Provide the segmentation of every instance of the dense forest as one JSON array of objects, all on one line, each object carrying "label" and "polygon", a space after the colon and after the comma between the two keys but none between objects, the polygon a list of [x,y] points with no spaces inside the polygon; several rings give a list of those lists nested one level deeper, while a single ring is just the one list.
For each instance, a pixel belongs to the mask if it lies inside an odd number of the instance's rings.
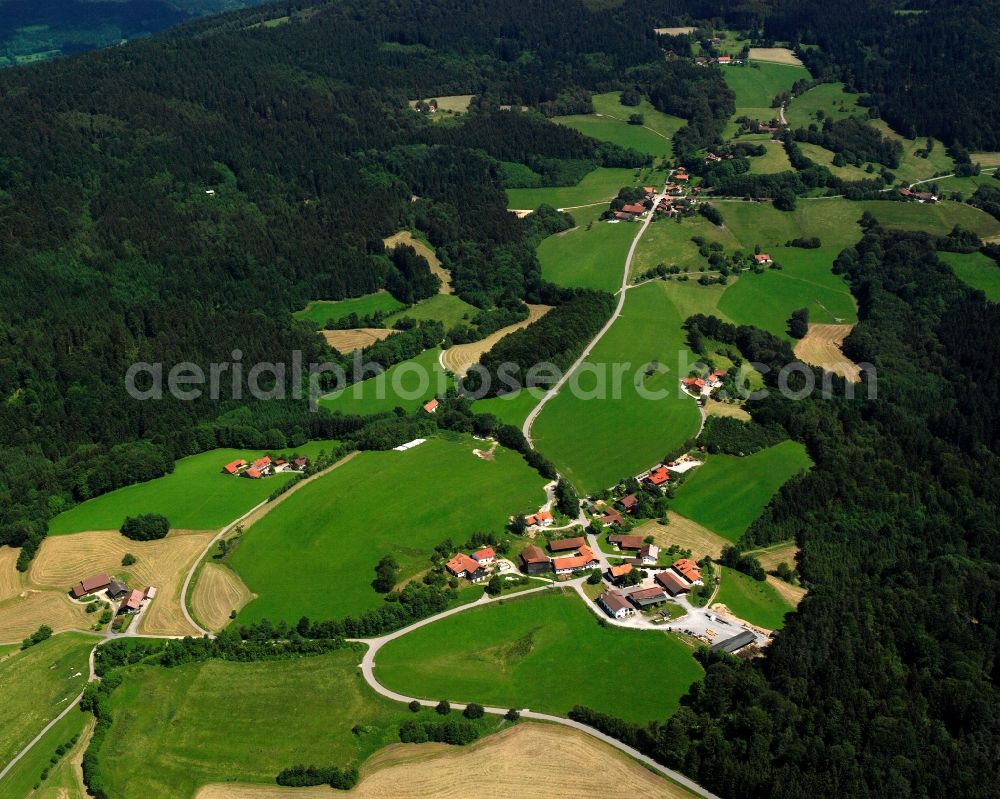
[{"label": "dense forest", "polygon": [[[1000,589],[1000,535],[996,512],[1000,499],[1000,385],[998,381],[1000,307],[958,280],[936,256],[934,240],[923,234],[888,232],[873,226],[858,246],[842,252],[835,267],[846,277],[859,304],[860,323],[845,344],[848,356],[877,367],[877,399],[869,399],[864,385],[848,400],[841,385],[834,398],[793,401],[775,394],[751,407],[754,420],[805,442],[815,465],[805,478],[788,483],[740,543],[748,548],[796,537],[802,549],[798,568],[810,592],[761,660],[746,661],[704,653],[705,681],[694,686],[672,718],[642,729],[579,708],[575,715],[630,741],[724,796],[761,797],[844,796],[995,796],[1000,725],[997,684]],[[738,346],[747,359],[779,367],[792,357],[787,344],[764,332],[700,317],[695,324],[703,333]]]}]

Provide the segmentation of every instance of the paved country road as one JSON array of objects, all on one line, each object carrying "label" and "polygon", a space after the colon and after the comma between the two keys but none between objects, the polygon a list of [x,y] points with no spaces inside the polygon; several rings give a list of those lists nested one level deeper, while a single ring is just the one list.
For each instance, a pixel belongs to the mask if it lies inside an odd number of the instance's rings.
[{"label": "paved country road", "polygon": [[[398,702],[409,703],[415,701],[426,707],[435,707],[439,702],[404,695],[391,690],[379,683],[374,674],[376,655],[385,644],[431,623],[467,610],[506,598],[512,599],[529,594],[566,587],[574,588],[586,599],[581,586],[583,577],[576,580],[529,589],[506,597],[491,597],[485,593],[481,599],[443,612],[381,637],[370,639],[351,639],[357,642],[366,644],[368,648],[360,664],[362,675],[370,687],[381,695]],[[567,718],[525,709],[518,709],[520,717],[570,727],[583,732],[619,750],[704,799],[720,799],[682,774],[666,767],[630,746],[587,725]],[[484,706],[484,712],[496,715],[505,715],[509,708]],[[467,705],[463,703],[449,703],[454,710],[463,710]]]}]

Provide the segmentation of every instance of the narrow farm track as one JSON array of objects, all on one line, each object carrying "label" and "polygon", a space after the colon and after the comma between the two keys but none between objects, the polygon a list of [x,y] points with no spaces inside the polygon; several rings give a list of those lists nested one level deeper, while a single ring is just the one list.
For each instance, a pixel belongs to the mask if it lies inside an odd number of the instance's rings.
[{"label": "narrow farm track", "polygon": [[[651,212],[643,222],[632,242],[625,259],[621,283],[618,293],[618,302],[613,314],[584,349],[576,360],[551,389],[547,391],[526,418],[522,426],[522,432],[529,445],[533,447],[531,429],[536,419],[546,404],[558,394],[562,387],[592,352],[594,348],[621,315],[625,300],[629,281],[631,263],[639,242],[655,215]],[[666,195],[666,191],[662,191],[653,198],[653,209]]]},{"label": "narrow farm track", "polygon": [[[379,694],[395,701],[406,703],[417,702],[424,707],[435,707],[439,702],[404,695],[391,690],[379,683],[374,674],[375,660],[378,652],[384,645],[413,631],[446,617],[501,600],[502,596],[494,598],[485,593],[481,599],[443,612],[381,637],[370,639],[353,639],[358,642],[366,644],[368,648],[360,664],[361,673],[368,685]],[[632,747],[585,724],[563,717],[533,711],[527,708],[518,710],[521,717],[560,725],[578,730],[615,748],[704,799],[720,799],[682,774],[666,767]],[[515,597],[568,587],[572,588],[583,596],[580,579],[557,585],[547,585],[519,592]],[[485,706],[484,712],[496,715],[505,715],[509,708]],[[462,710],[467,706],[462,703],[450,703],[452,709]],[[585,602],[593,610],[591,603]]]}]

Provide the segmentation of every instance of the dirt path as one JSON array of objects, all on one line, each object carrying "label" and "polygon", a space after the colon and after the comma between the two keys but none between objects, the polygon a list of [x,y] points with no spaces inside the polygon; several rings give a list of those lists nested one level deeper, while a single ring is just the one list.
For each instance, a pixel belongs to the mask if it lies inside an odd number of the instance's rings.
[{"label": "dirt path", "polygon": [[441,282],[439,294],[452,294],[451,275],[442,265],[435,252],[423,242],[416,238],[410,230],[402,230],[383,240],[384,245],[390,249],[400,244],[410,245],[416,252],[427,260],[431,272],[439,278]]}]

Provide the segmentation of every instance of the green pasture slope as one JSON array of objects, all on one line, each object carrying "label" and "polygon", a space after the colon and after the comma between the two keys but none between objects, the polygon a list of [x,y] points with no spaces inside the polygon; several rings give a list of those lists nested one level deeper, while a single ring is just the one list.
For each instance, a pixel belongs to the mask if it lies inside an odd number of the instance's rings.
[{"label": "green pasture slope", "polygon": [[602,625],[575,593],[551,591],[476,608],[420,628],[386,645],[378,654],[376,671],[379,682],[396,691],[427,698],[520,707],[564,716],[578,703],[636,723],[665,718],[678,708],[679,698],[702,673],[689,650],[673,637],[653,631],[625,630]]},{"label": "green pasture slope", "polygon": [[750,172],[754,174],[772,174],[791,170],[792,166],[782,144],[771,141],[762,142],[766,151],[764,155],[752,157],[750,161]]},{"label": "green pasture slope", "polygon": [[[222,473],[222,466],[236,459],[252,460],[261,456],[265,450],[215,449],[176,461],[173,473],[147,482],[124,487],[82,503],[55,517],[49,524],[49,535],[62,535],[84,531],[118,529],[126,516],[147,513],[158,513],[167,517],[175,529],[209,530],[222,528],[264,500],[281,485],[292,478],[292,474],[280,474],[259,480],[243,479]],[[331,452],[337,441],[313,441],[284,451],[315,457],[321,451]]]},{"label": "green pasture slope", "polygon": [[[68,753],[62,757],[57,765],[53,766],[50,759],[56,755],[57,748],[67,743],[75,736],[81,735],[92,716],[81,712],[77,707],[52,727],[12,769],[0,782],[0,796],[13,798],[28,797],[40,799],[87,799],[79,790],[78,779],[71,763],[72,755]],[[43,781],[41,776],[46,769],[50,772]],[[82,746],[83,742],[79,740],[77,746]],[[40,786],[36,792],[35,785]]]},{"label": "green pasture slope", "polygon": [[752,118],[768,119],[777,115],[778,110],[770,107],[772,100],[779,93],[789,90],[797,80],[810,78],[810,74],[805,67],[764,62],[752,62],[746,66],[732,65],[720,68],[727,85],[735,92],[736,116],[746,115]]},{"label": "green pasture slope", "polygon": [[413,411],[435,396],[443,395],[452,381],[439,363],[440,348],[435,348],[425,351],[416,357],[394,365],[381,374],[348,386],[340,391],[319,399],[320,406],[332,411],[363,415],[393,410],[397,406],[409,411]]},{"label": "green pasture slope", "polygon": [[874,175],[869,173],[863,168],[852,165],[837,166],[832,163],[836,153],[821,146],[805,142],[797,142],[798,146],[802,154],[819,165],[824,166],[839,178],[846,180],[862,180],[871,179]]},{"label": "green pasture slope", "polygon": [[564,286],[588,288],[614,292],[620,287],[623,266],[630,244],[640,229],[639,225],[631,222],[611,223],[601,221],[593,223],[589,230],[584,226],[548,237],[539,246],[537,252],[542,269],[542,279]]},{"label": "green pasture slope", "polygon": [[719,590],[715,601],[724,604],[738,617],[755,625],[771,630],[780,629],[784,623],[784,616],[795,609],[779,595],[775,588],[765,581],[758,581],[731,568],[724,568],[722,572]]},{"label": "green pasture slope", "polygon": [[434,320],[439,321],[447,328],[453,327],[464,320],[472,319],[478,313],[478,309],[454,295],[444,294],[437,294],[418,302],[412,306],[396,312],[387,317],[384,323],[386,327],[392,327],[395,322],[405,317],[420,321],[427,320]]},{"label": "green pasture slope", "polygon": [[508,209],[533,210],[544,204],[557,208],[563,208],[611,201],[622,187],[639,185],[640,178],[636,177],[636,170],[625,168],[598,168],[587,174],[576,184],[572,186],[521,189],[517,188],[507,189]]},{"label": "green pasture slope", "polygon": [[520,390],[500,396],[475,401],[472,408],[475,413],[489,413],[500,419],[502,423],[513,425],[520,428],[528,415],[543,395],[544,391],[537,388]]},{"label": "green pasture slope", "polygon": [[1000,303],[1000,267],[996,262],[979,252],[965,254],[961,253],[939,252],[938,257],[951,266],[956,275],[962,280],[975,288],[982,290],[991,301]]},{"label": "green pasture slope", "polygon": [[241,612],[240,620],[246,622],[262,619],[296,621],[304,614],[314,619],[340,618],[380,606],[384,599],[371,588],[375,565],[383,555],[392,554],[400,564],[404,579],[429,567],[431,550],[449,536],[458,545],[480,530],[502,531],[510,514],[535,510],[544,502],[543,481],[515,452],[497,448],[494,461],[484,461],[471,453],[477,443],[470,438],[459,442],[434,439],[405,452],[368,452],[302,488],[249,529],[228,563],[258,597]]},{"label": "green pasture slope", "polygon": [[[412,718],[438,718],[432,711],[413,715],[402,705],[379,696],[366,685],[356,667],[362,655],[352,648],[323,655],[288,660],[241,663],[216,660],[173,667],[139,666],[124,670],[125,681],[110,697],[113,724],[99,752],[100,769],[111,795],[160,799],[191,799],[201,785],[216,782],[245,782],[272,785],[279,770],[298,764],[359,765],[377,749],[398,741],[398,724]],[[501,723],[494,717],[480,722],[492,728]]]},{"label": "green pasture slope", "polygon": [[[580,490],[588,493],[600,490],[655,463],[698,430],[698,412],[694,401],[679,390],[678,361],[682,352],[690,363],[696,360],[684,343],[681,317],[669,297],[666,282],[652,282],[629,290],[622,315],[603,337],[580,370],[546,406],[537,419],[531,432],[537,445]],[[612,394],[614,364],[628,364],[618,397]],[[640,370],[644,365],[658,360],[661,370],[647,378]],[[592,398],[602,374],[608,387],[605,398]],[[652,400],[641,396],[636,386],[636,378],[648,394],[658,397]],[[581,391],[575,394],[572,388],[577,381]]]},{"label": "green pasture slope", "polygon": [[677,491],[670,507],[673,511],[702,525],[735,544],[753,521],[757,519],[772,497],[788,479],[810,468],[811,461],[802,443],[788,440],[748,456],[710,455],[704,465],[695,469]]},{"label": "green pasture slope", "polygon": [[77,696],[87,681],[89,673],[88,659],[90,651],[98,641],[97,637],[70,632],[56,635],[41,643],[0,660],[0,764],[5,765],[42,730],[45,724],[65,709],[67,703]]},{"label": "green pasture slope", "polygon": [[[593,96],[594,114],[554,117],[552,121],[571,127],[592,138],[609,142],[655,156],[670,157],[672,153],[672,135],[685,124],[685,120],[656,110],[647,100],[643,99],[638,107],[623,106],[620,102],[620,92],[610,92]],[[628,125],[628,117],[638,112],[644,116],[644,125]]]},{"label": "green pasture slope", "polygon": [[[707,260],[699,252],[699,246],[691,240],[695,237],[703,237],[706,241],[721,243],[729,253],[741,248],[741,243],[726,226],[718,227],[699,215],[678,221],[673,219],[660,219],[650,224],[638,245],[632,263],[632,279],[636,280],[640,275],[662,263],[668,266],[674,265],[696,272],[702,267],[707,267]],[[713,203],[725,216],[731,204]]]},{"label": "green pasture slope", "polygon": [[340,319],[354,313],[361,317],[370,315],[378,311],[389,313],[402,309],[406,306],[384,290],[359,297],[333,301],[319,300],[310,302],[307,307],[293,314],[294,319],[309,321],[313,323],[317,329],[323,328],[330,319]]},{"label": "green pasture slope", "polygon": [[866,113],[866,109],[857,107],[858,94],[851,94],[844,91],[844,83],[822,83],[793,98],[786,108],[785,113],[786,120],[792,128],[807,127],[810,123],[818,122],[817,112],[822,110],[824,117],[836,120],[862,113]]}]

